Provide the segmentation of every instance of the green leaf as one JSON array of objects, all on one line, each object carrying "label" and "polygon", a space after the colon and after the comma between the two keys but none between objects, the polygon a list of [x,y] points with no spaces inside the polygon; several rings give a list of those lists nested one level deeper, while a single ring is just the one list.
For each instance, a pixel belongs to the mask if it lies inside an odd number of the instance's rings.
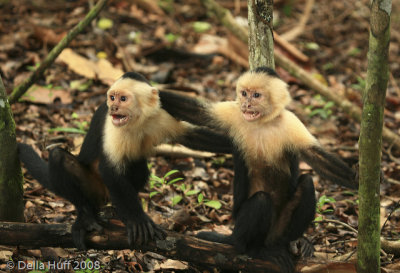
[{"label": "green leaf", "polygon": [[201,192],[198,196],[198,203],[202,204],[200,203],[202,203],[204,199],[204,196]]},{"label": "green leaf", "polygon": [[324,105],[324,109],[328,109],[334,106],[334,102],[333,101],[329,101]]},{"label": "green leaf", "polygon": [[188,196],[194,195],[199,193],[201,191],[199,190],[191,190],[187,192],[186,191],[185,195]]},{"label": "green leaf", "polygon": [[51,133],[54,132],[60,132],[71,133],[86,134],[86,131],[76,128],[62,127],[57,127],[55,128],[50,129],[47,131]]},{"label": "green leaf", "polygon": [[322,221],[323,219],[322,215],[321,215],[317,217],[313,220],[316,221]]},{"label": "green leaf", "polygon": [[70,82],[70,88],[76,90],[81,91],[85,91],[93,84],[92,80],[89,80],[84,82],[81,80],[74,80]]},{"label": "green leaf", "polygon": [[172,170],[168,172],[163,176],[165,178],[169,176],[178,172],[180,171],[177,170]]},{"label": "green leaf", "polygon": [[175,42],[178,38],[179,36],[175,34],[171,33],[169,33],[165,35],[165,39],[170,43],[171,43]]},{"label": "green leaf", "polygon": [[211,24],[207,22],[203,22],[197,21],[192,24],[192,26],[195,32],[200,33],[206,32],[207,31],[211,28]]},{"label": "green leaf", "polygon": [[154,192],[150,192],[149,197],[151,198],[156,195],[161,193],[157,191],[152,191]]},{"label": "green leaf", "polygon": [[305,48],[311,50],[318,50],[320,48],[318,44],[313,42],[310,42],[305,44]]},{"label": "green leaf", "polygon": [[108,29],[112,28],[113,25],[113,21],[111,19],[105,18],[101,18],[98,22],[97,26],[101,29],[105,30]]},{"label": "green leaf", "polygon": [[172,206],[174,206],[179,203],[182,199],[182,196],[178,195],[177,195],[173,197],[172,202]]},{"label": "green leaf", "polygon": [[166,184],[170,185],[182,180],[184,179],[181,177],[177,177],[179,178],[176,178],[172,180],[168,181],[168,183]]},{"label": "green leaf", "polygon": [[150,179],[160,183],[162,183],[165,181],[163,179],[153,174],[151,174],[150,177]]},{"label": "green leaf", "polygon": [[218,200],[211,200],[204,203],[204,205],[205,205],[212,208],[217,209],[217,210],[221,208],[222,205],[221,204]]}]

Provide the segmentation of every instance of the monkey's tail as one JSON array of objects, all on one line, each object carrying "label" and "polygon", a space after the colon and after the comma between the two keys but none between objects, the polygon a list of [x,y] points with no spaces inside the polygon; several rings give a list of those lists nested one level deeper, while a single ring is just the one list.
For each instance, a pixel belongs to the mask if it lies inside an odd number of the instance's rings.
[{"label": "monkey's tail", "polygon": [[18,150],[19,158],[24,164],[29,173],[43,186],[47,188],[51,187],[50,186],[49,177],[49,170],[48,163],[43,160],[33,149],[30,145],[25,144],[21,143],[18,143]]},{"label": "monkey's tail", "polygon": [[231,236],[221,234],[214,232],[199,232],[196,236],[197,238],[209,241],[220,243],[228,244],[233,245],[233,240]]}]

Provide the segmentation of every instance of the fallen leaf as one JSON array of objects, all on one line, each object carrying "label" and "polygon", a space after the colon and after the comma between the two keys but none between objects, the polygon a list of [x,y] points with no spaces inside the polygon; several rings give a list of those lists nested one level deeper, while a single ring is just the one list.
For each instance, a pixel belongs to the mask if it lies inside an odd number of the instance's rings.
[{"label": "fallen leaf", "polygon": [[169,269],[182,270],[186,270],[188,269],[188,265],[186,262],[176,261],[178,260],[167,259],[166,261],[159,264],[159,269]]},{"label": "fallen leaf", "polygon": [[78,74],[87,78],[92,79],[97,79],[101,80],[104,84],[110,85],[121,76],[123,75],[123,71],[117,68],[114,68],[110,62],[105,59],[101,59],[96,62],[88,59],[76,53],[70,48],[65,48],[56,60],[66,63],[69,69]]},{"label": "fallen leaf", "polygon": [[30,101],[35,103],[50,104],[54,103],[55,99],[60,99],[62,104],[68,104],[72,103],[72,98],[70,92],[69,92],[65,90],[56,89],[52,89],[37,85],[33,85],[21,99],[24,101]]}]

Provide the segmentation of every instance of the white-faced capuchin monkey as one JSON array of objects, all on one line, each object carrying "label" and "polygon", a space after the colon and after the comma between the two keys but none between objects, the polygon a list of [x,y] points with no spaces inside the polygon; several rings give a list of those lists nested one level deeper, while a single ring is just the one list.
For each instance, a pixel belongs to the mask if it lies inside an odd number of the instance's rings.
[{"label": "white-faced capuchin monkey", "polygon": [[227,236],[212,232],[200,232],[198,238],[234,245],[238,251],[248,254],[253,257],[273,261],[282,268],[277,272],[291,272],[295,269],[289,249],[290,242],[300,238],[314,218],[316,202],[312,177],[307,174],[299,175],[299,160],[304,160],[321,176],[335,183],[357,189],[356,173],[337,157],[325,151],[297,117],[285,108],[292,101],[286,85],[271,68],[260,67],[253,71],[245,73],[238,79],[236,90],[237,100],[215,103],[208,103],[184,96],[168,93],[159,93],[164,108],[173,116],[197,125],[208,126],[221,131],[229,136],[234,145],[234,199],[233,216],[235,223],[232,235]]},{"label": "white-faced capuchin monkey", "polygon": [[116,209],[117,214],[127,227],[128,240],[130,245],[146,243],[150,239],[163,238],[164,233],[143,210],[138,194],[148,180],[149,174],[147,163],[147,158],[152,152],[155,146],[168,139],[182,143],[190,148],[223,153],[230,153],[232,149],[230,140],[211,131],[206,128],[198,128],[176,120],[161,108],[157,89],[151,86],[142,75],[129,71],[113,84],[107,92],[107,102],[102,104],[96,111],[92,119],[89,130],[84,140],[80,153],[77,157],[60,148],[51,149],[48,163],[42,160],[30,146],[25,144],[19,144],[19,156],[30,174],[44,186],[60,196],[65,198],[73,203],[77,210],[77,218],[72,228],[73,238],[76,246],[80,249],[85,249],[85,235],[87,231],[102,229],[97,214],[100,207],[110,199]]}]

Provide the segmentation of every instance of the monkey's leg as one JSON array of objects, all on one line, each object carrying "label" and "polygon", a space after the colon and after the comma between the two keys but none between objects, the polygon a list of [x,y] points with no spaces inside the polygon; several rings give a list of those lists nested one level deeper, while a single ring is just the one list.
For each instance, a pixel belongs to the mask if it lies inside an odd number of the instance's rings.
[{"label": "monkey's leg", "polygon": [[250,198],[243,203],[238,212],[232,237],[233,237],[235,246],[238,251],[244,252],[252,257],[270,261],[278,266],[279,269],[271,269],[267,272],[279,272],[290,273],[294,271],[294,266],[292,258],[288,250],[287,244],[281,244],[281,242],[276,242],[276,245],[266,245],[266,239],[271,230],[272,221],[275,217],[276,213],[273,208],[272,200],[268,192],[257,192]]},{"label": "monkey's leg", "polygon": [[283,235],[283,240],[287,240],[291,242],[296,241],[291,245],[297,247],[302,257],[308,257],[312,256],[313,252],[313,245],[306,239],[302,236],[309,226],[312,221],[315,217],[315,210],[316,204],[315,191],[312,179],[308,174],[302,174],[298,179],[298,183],[296,191],[294,194],[294,197],[299,198],[298,204],[294,210],[287,226]]},{"label": "monkey's leg", "polygon": [[236,249],[241,252],[245,252],[250,248],[258,246],[263,246],[268,233],[270,231],[272,220],[275,216],[275,212],[273,210],[273,204],[269,193],[263,192],[257,192],[244,202],[240,208],[236,216],[234,229],[232,235]]},{"label": "monkey's leg", "polygon": [[97,197],[90,196],[82,190],[83,184],[93,182],[88,177],[88,171],[86,167],[81,165],[75,156],[60,148],[55,148],[50,152],[49,159],[49,180],[50,182],[49,189],[58,195],[70,201],[77,208],[77,218],[72,228],[73,241],[78,249],[86,249],[85,241],[84,238],[87,231],[97,230],[99,231],[103,229],[99,224],[96,217],[97,211],[97,206],[93,202]]}]

